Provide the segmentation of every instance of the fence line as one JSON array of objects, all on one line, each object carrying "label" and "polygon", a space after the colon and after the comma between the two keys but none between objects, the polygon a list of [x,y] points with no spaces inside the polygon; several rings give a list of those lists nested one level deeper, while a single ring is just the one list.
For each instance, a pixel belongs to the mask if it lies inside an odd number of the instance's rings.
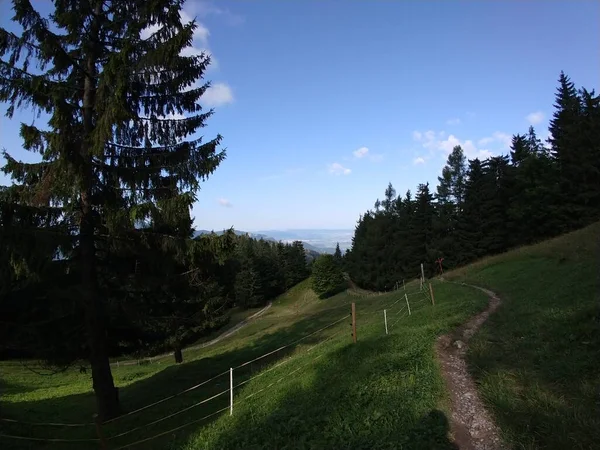
[{"label": "fence line", "polygon": [[97,438],[75,439],[46,438],[26,437],[22,436],[8,435],[4,434],[0,434],[0,437],[2,437],[19,440],[39,441],[50,442],[97,442],[100,440]]},{"label": "fence line", "polygon": [[[347,314],[339,319],[304,336],[274,350],[239,365],[178,393],[104,422],[104,424],[112,423],[120,419],[140,412],[196,389],[228,373],[232,370],[241,368],[300,342],[347,319],[351,314]],[[295,359],[297,354],[280,362],[252,377],[237,384],[221,392],[161,418],[109,437],[105,440],[113,440],[127,435],[139,430],[156,424],[197,407],[230,392],[233,396],[233,390],[270,372]],[[389,309],[405,298],[407,299],[407,305],[402,306],[395,314],[398,318],[389,326],[392,327],[401,319],[410,315],[405,310],[408,305],[408,296],[423,295],[421,299],[413,301],[413,305],[421,305],[431,298],[426,289],[406,294],[383,309],[362,314],[369,317],[375,314],[379,314]],[[186,427],[200,422],[231,408],[229,404],[220,410],[172,429],[138,441],[113,449],[119,450],[134,446],[174,432]],[[0,437],[21,440],[52,442],[103,442],[102,438],[73,439],[47,438],[40,438],[0,434]],[[247,400],[277,384],[325,355],[321,354],[273,382],[243,398],[237,400],[237,403]],[[91,426],[95,423],[46,423],[24,422],[12,419],[0,418],[0,421],[30,425],[76,427]],[[307,354],[315,348],[339,335],[344,330],[340,330],[302,352]],[[350,305],[340,305],[342,306],[316,311],[320,313],[349,306]],[[425,282],[421,278],[421,284]]]},{"label": "fence line", "polygon": [[[208,415],[167,431],[158,434],[129,444],[124,445],[113,450],[120,450],[140,444],[174,432],[186,427],[197,423],[228,410],[230,407],[229,405]],[[244,401],[266,390],[285,379],[289,379],[291,375],[306,367],[323,356],[325,355],[319,355],[307,363],[297,368],[291,372],[283,376],[261,389],[241,399],[237,400],[237,403]],[[228,390],[224,392],[229,392],[229,388]]]},{"label": "fence line", "polygon": [[[241,382],[234,386],[234,390],[235,389],[255,379],[260,377],[273,370],[294,360],[296,355],[294,357],[290,357],[275,365],[267,369],[262,371],[258,374],[248,379]],[[314,345],[304,352],[308,353],[318,346],[340,334],[342,331],[340,330],[322,341]]]},{"label": "fence line", "polygon": [[215,376],[198,384],[178,393],[162,399],[150,404],[129,412],[122,415],[106,421],[102,424],[107,424],[112,423],[120,419],[140,412],[149,408],[157,405],[191,391],[196,389],[230,372],[228,370]]},{"label": "fence line", "polygon": [[[162,399],[150,404],[104,422],[103,424],[107,424],[112,423],[120,419],[137,413],[189,392],[198,388],[216,379],[229,373],[229,369],[213,377],[187,389],[178,393]],[[264,354],[252,360],[243,363],[233,368],[238,369],[263,358],[304,340],[311,336],[332,326],[347,318],[350,315],[346,315],[340,319],[307,335],[281,347],[273,351]]]},{"label": "fence line", "polygon": [[269,388],[285,379],[286,379],[293,374],[306,367],[311,363],[317,360],[323,356],[325,355],[319,355],[313,359],[308,363],[301,366],[297,368],[293,371],[273,382],[263,388],[259,390],[254,392],[238,401],[244,401],[264,391]]},{"label": "fence line", "polygon": [[202,421],[218,414],[224,411],[229,409],[229,406],[228,406],[219,410],[208,415],[172,429],[155,435],[151,437],[136,441],[119,447],[112,450],[121,450],[143,443],[174,432],[184,428],[191,425],[198,423]]},{"label": "fence line", "polygon": [[107,438],[107,440],[112,440],[126,435],[139,430],[148,426],[150,426],[171,418],[181,413],[188,411],[209,401],[219,397],[224,394],[229,393],[229,388],[223,391],[210,397],[178,411],[161,418],[154,421],[134,428],[116,435]]},{"label": "fence line", "polygon": [[53,423],[31,422],[27,422],[6,418],[0,418],[0,422],[1,421],[12,423],[17,423],[32,426],[46,426],[69,427],[77,427],[94,426],[95,424],[91,422],[89,423]]},{"label": "fence line", "polygon": [[277,349],[258,357],[243,363],[233,368],[234,370],[245,366],[263,358],[279,351],[286,348],[296,344],[312,336],[317,333],[326,329],[348,318],[350,314],[348,314],[332,323],[309,334]]},{"label": "fence line", "polygon": [[405,313],[399,316],[390,326],[390,328],[394,328],[392,327],[400,320],[405,317],[409,317],[409,316],[406,311]]}]

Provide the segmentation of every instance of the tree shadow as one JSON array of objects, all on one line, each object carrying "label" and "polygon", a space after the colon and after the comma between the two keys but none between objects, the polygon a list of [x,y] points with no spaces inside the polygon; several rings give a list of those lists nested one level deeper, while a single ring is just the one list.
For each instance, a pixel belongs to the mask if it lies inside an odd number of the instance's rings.
[{"label": "tree shadow", "polygon": [[[358,344],[351,344],[350,319],[343,320],[333,327],[308,336],[343,316],[343,310],[316,313],[285,327],[261,336],[247,345],[178,365],[172,365],[149,375],[142,366],[122,368],[132,383],[119,389],[124,412],[132,411],[175,394],[216,376],[214,381],[153,407],[102,426],[103,434],[108,440],[108,449],[120,447],[166,432],[164,436],[128,448],[138,449],[221,448],[363,448],[456,449],[448,437],[448,420],[436,407],[442,391],[429,347],[408,345],[397,335],[370,337],[361,333]],[[268,357],[234,370],[234,385],[239,384],[294,352],[300,345],[310,347],[339,331],[338,346],[317,362],[308,382],[301,371],[292,377],[288,375],[299,364],[296,356],[271,372],[275,378],[284,379],[285,389],[276,397],[267,397],[267,407],[262,394],[247,402],[242,399],[273,380],[268,374],[254,386],[250,383],[235,389],[235,414],[230,419],[225,411],[203,420],[208,415],[227,408],[229,401],[229,369],[270,352]],[[32,421],[90,422],[95,409],[94,395],[87,393],[10,404],[6,416]],[[93,426],[86,428],[55,429],[12,425],[3,429],[3,433],[44,438],[96,438]],[[26,441],[8,442],[10,449],[46,448],[37,441],[31,448]],[[416,382],[415,367],[425,367],[431,379]],[[51,443],[47,448],[72,450],[74,443]],[[98,448],[96,443],[76,443],[78,449]],[[186,408],[191,408],[166,420],[151,423]],[[208,403],[193,407],[198,402],[221,393]],[[141,429],[120,437],[114,436],[137,427]],[[175,432],[168,431],[191,422],[197,422]]]},{"label": "tree shadow", "polygon": [[437,389],[437,381],[433,380],[434,387],[427,386],[429,371],[436,368],[425,368],[424,380],[415,379],[420,370],[414,368],[427,365],[426,359],[431,357],[428,351],[417,354],[411,351],[405,355],[390,357],[390,353],[398,346],[399,337],[384,337],[364,340],[355,345],[347,345],[327,354],[327,358],[315,364],[314,372],[307,376],[300,372],[293,378],[288,378],[280,389],[249,402],[242,402],[236,407],[233,417],[225,417],[195,434],[183,448],[190,449],[314,449],[318,448],[345,449],[410,449],[459,450],[449,438],[449,422],[444,413],[436,407],[442,391]]},{"label": "tree shadow", "polygon": [[[177,365],[170,365],[161,370],[156,366],[149,367],[131,366],[113,369],[126,371],[122,378],[132,383],[119,388],[119,396],[124,412],[132,411],[178,393],[214,377],[218,377],[206,385],[136,414],[119,418],[113,423],[103,425],[103,432],[109,440],[109,449],[151,436],[201,418],[227,406],[229,402],[229,374],[219,376],[234,366],[234,380],[236,385],[259,373],[267,367],[292,354],[300,346],[311,346],[320,342],[331,333],[345,326],[348,328],[348,339],[350,343],[350,328],[344,320],[335,326],[296,342],[340,318],[342,311],[326,313],[317,312],[289,326],[264,335],[244,346],[215,355],[190,361]],[[70,423],[91,422],[95,409],[95,401],[92,392],[44,399],[2,404],[2,416],[30,422],[59,422]],[[84,428],[36,427],[18,424],[0,423],[3,433],[31,437],[69,439],[96,438],[94,427]],[[220,393],[224,393],[211,401],[166,420],[119,438],[111,439],[115,435],[130,429],[150,423]],[[174,435],[170,434],[164,438],[141,444],[137,448],[165,448],[165,442],[173,440]],[[217,416],[176,433],[177,438],[186,438],[190,432],[216,418]],[[29,448],[27,441],[8,441],[8,448],[0,441],[1,448],[20,449]],[[52,449],[73,448],[73,443],[52,443]],[[97,444],[76,444],[79,449],[97,448]],[[235,367],[266,354],[270,355],[239,368]],[[33,448],[44,448],[38,441]],[[148,369],[157,371],[148,376]]]}]

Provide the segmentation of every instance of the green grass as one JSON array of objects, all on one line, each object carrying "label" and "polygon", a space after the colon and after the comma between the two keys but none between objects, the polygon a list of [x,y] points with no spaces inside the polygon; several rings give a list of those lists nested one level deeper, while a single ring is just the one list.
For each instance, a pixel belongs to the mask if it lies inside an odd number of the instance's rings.
[{"label": "green grass", "polygon": [[488,259],[449,274],[448,278],[488,287],[501,296],[503,303],[475,337],[470,347],[469,361],[484,399],[491,408],[507,440],[515,449],[597,449],[600,425],[600,222],[585,229],[530,247],[526,247]]},{"label": "green grass", "polygon": [[[318,300],[305,281],[279,298],[271,309],[232,336],[210,347],[184,352],[185,364],[173,365],[169,359],[153,364],[113,368],[123,407],[130,411],[173,394],[305,336],[349,314],[351,301],[357,304],[358,344],[352,344],[349,316],[337,324],[256,362],[234,371],[235,384],[263,374],[235,390],[234,415],[230,417],[227,411],[206,420],[198,420],[228,405],[229,393],[167,420],[108,442],[110,450],[198,419],[197,424],[134,447],[143,449],[322,448],[424,448],[437,449],[454,448],[448,438],[448,424],[445,411],[446,398],[441,377],[433,356],[433,344],[436,336],[453,328],[487,304],[485,294],[461,286],[446,284],[436,284],[436,306],[432,307],[423,295],[411,297],[413,316],[401,318],[386,337],[380,309],[399,300],[400,294],[359,296],[349,291],[326,300]],[[95,408],[89,375],[74,370],[51,376],[39,376],[13,363],[0,363],[2,397],[1,416],[29,422],[79,422],[91,420]],[[186,394],[103,427],[106,437],[143,425],[192,405],[229,388],[228,376],[221,376],[214,381]],[[0,433],[25,436],[61,438],[94,438],[94,429],[36,427],[0,422]],[[46,448],[50,449],[97,448],[95,443],[44,443],[8,440],[0,437],[2,449]],[[395,315],[405,301],[399,301],[388,312],[390,326],[399,315]],[[409,292],[417,287],[408,285]]]}]

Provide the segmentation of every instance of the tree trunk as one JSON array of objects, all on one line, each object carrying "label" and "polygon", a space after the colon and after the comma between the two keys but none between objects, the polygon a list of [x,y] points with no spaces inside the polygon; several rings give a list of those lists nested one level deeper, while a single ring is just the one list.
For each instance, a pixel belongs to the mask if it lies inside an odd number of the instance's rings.
[{"label": "tree trunk", "polygon": [[176,346],[174,350],[174,354],[175,362],[178,364],[183,362],[183,359],[182,350],[180,346]]},{"label": "tree trunk", "polygon": [[[106,345],[106,331],[103,300],[99,297],[96,267],[94,210],[91,197],[93,180],[92,159],[90,149],[90,140],[94,127],[93,122],[96,82],[95,56],[92,51],[87,55],[83,100],[83,122],[85,133],[82,140],[81,155],[81,193],[80,245],[81,255],[82,291],[85,310],[85,322],[89,351],[89,359],[92,372],[93,386],[96,398],[98,415],[101,422],[119,415],[118,393],[115,387],[110,367]],[[90,31],[93,36],[99,32],[96,20],[94,20]],[[100,12],[102,4],[98,0],[95,10],[97,16]]]}]

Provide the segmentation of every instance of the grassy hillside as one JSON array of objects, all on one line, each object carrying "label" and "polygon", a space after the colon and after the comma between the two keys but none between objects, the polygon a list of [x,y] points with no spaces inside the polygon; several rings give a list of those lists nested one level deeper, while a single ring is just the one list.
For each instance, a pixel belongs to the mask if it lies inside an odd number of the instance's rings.
[{"label": "grassy hillside", "polygon": [[[443,383],[433,358],[433,343],[436,336],[454,327],[486,306],[485,294],[458,285],[436,284],[436,307],[422,293],[410,296],[412,315],[408,318],[401,293],[370,295],[349,291],[323,301],[317,299],[306,281],[279,298],[270,310],[237,333],[212,347],[186,352],[186,363],[177,366],[166,360],[153,364],[113,368],[124,409],[131,411],[174,394],[216,376],[215,380],[189,392],[103,427],[110,449],[126,448],[129,443],[142,440],[135,448],[151,449],[312,448],[453,448],[448,436]],[[0,365],[1,417],[31,422],[90,422],[94,409],[94,398],[90,391],[90,375],[74,370],[51,376],[36,375],[19,365],[4,363]],[[95,437],[93,427],[70,428],[37,426],[0,422],[0,434],[66,439],[87,439]],[[70,449],[98,448],[96,443],[50,443],[21,441],[0,437],[0,447],[14,449],[35,448]],[[352,301],[357,302],[358,344],[352,344],[348,315]],[[228,415],[229,387],[228,369],[234,367],[235,392],[234,415]],[[382,310],[388,307],[390,335],[385,335]],[[236,366],[269,352],[270,356],[241,367]],[[202,404],[197,402],[220,393],[224,394]],[[194,421],[192,425],[174,432],[168,431]],[[143,440],[163,432],[167,434],[147,442]],[[139,429],[120,437],[115,436],[138,427]],[[411,292],[418,288],[412,283],[406,287]],[[202,418],[224,409],[209,418]]]},{"label": "grassy hillside", "polygon": [[484,286],[497,292],[504,302],[471,343],[470,362],[484,399],[491,408],[507,439],[518,449],[583,449],[598,448],[598,432],[600,424],[600,223],[543,243],[490,258],[449,274],[448,278]]}]

